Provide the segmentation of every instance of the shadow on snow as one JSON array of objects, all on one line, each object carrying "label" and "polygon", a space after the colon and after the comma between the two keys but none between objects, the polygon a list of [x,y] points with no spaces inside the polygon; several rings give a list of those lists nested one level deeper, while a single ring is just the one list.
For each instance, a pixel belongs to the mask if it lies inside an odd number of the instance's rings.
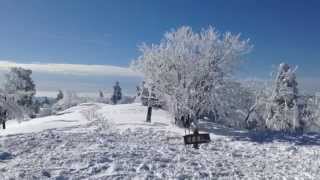
[{"label": "shadow on snow", "polygon": [[226,136],[230,137],[234,140],[245,141],[249,141],[259,143],[283,142],[294,143],[292,144],[304,146],[309,145],[319,145],[320,147],[320,134],[314,133],[289,133],[270,131],[251,131],[240,129],[229,128],[215,123],[203,121],[204,122],[199,123],[199,127],[201,131],[205,131],[216,135]]}]

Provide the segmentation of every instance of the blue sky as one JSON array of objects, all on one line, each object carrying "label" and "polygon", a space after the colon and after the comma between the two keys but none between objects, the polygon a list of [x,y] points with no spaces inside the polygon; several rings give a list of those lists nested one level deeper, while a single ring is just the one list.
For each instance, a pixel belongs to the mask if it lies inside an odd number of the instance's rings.
[{"label": "blue sky", "polygon": [[[315,0],[302,1],[294,0],[281,1],[275,0],[266,1],[250,0],[133,0],[80,0],[74,1],[50,0],[30,0],[26,1],[10,0],[0,0],[0,61],[7,61],[26,64],[33,63],[86,64],[99,65],[107,65],[127,67],[131,60],[139,55],[137,46],[143,42],[156,43],[160,40],[165,32],[183,25],[191,26],[195,30],[212,25],[222,32],[229,31],[236,33],[241,33],[243,38],[250,38],[254,48],[244,64],[240,67],[241,76],[246,77],[267,78],[273,67],[283,61],[300,66],[298,72],[302,84],[313,91],[320,89],[320,42],[320,2]],[[103,85],[103,79],[125,79],[129,82],[130,77],[123,77],[100,75],[94,75],[91,80],[88,76],[79,76],[72,74],[67,79],[74,83],[79,81],[79,85],[71,86],[90,91],[96,88],[107,88],[111,86],[109,80]],[[46,83],[56,84],[55,88],[63,88],[63,76],[51,77],[46,81],[47,74],[35,72],[34,76],[40,90],[50,90]],[[86,86],[87,82],[93,84],[91,89]],[[98,78],[99,85],[94,86]],[[135,76],[133,81],[138,82]],[[132,82],[126,85],[132,86]]]}]

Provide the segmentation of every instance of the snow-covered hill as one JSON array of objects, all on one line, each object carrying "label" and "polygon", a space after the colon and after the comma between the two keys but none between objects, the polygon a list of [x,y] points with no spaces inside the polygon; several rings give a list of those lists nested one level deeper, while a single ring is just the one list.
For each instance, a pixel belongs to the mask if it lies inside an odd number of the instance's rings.
[{"label": "snow-covered hill", "polygon": [[318,179],[320,175],[320,141],[318,135],[288,136],[278,134],[268,135],[231,129],[211,123],[200,122],[203,131],[209,131],[212,139],[211,143],[202,145],[198,151],[184,145],[182,137],[186,131],[172,125],[170,116],[164,110],[153,110],[152,123],[145,123],[146,108],[137,104],[119,105],[109,105],[93,103],[79,105],[53,116],[24,121],[20,124],[14,121],[8,122],[7,129],[0,131],[0,179],[114,179],[246,179],[280,179],[284,178],[309,179]]},{"label": "snow-covered hill", "polygon": [[25,133],[38,132],[49,129],[53,129],[70,127],[84,125],[98,118],[108,120],[108,123],[113,124],[113,128],[120,130],[125,130],[129,128],[136,128],[140,127],[145,128],[149,128],[149,127],[160,130],[166,130],[183,133],[184,132],[182,129],[178,128],[171,123],[171,118],[168,113],[162,110],[158,109],[154,109],[152,116],[152,123],[145,123],[146,115],[146,107],[142,106],[138,104],[132,104],[110,105],[98,103],[85,103],[80,105],[66,110],[58,113],[56,115],[45,117],[32,119],[28,121],[24,121],[20,122],[16,121],[8,121],[7,123],[8,129],[0,131],[0,136],[8,135]]}]

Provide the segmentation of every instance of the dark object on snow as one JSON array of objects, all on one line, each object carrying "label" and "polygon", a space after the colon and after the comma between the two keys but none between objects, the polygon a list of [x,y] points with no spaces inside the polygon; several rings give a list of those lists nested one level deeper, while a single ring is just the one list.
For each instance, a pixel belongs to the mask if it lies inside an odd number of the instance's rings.
[{"label": "dark object on snow", "polygon": [[7,110],[2,110],[1,108],[0,115],[0,121],[2,125],[3,130],[4,129],[6,129],[6,124],[7,114]]},{"label": "dark object on snow", "polygon": [[51,177],[51,175],[48,171],[44,170],[42,170],[42,175],[49,178]]},{"label": "dark object on snow", "polygon": [[186,119],[184,116],[181,117],[180,122],[182,122],[183,126],[185,129],[185,135],[187,130],[189,131],[189,135],[190,134],[191,120],[190,115],[188,115],[187,117],[186,115]]},{"label": "dark object on snow", "polygon": [[3,129],[7,129],[6,128],[5,120],[2,120],[2,123]]},{"label": "dark object on snow", "polygon": [[[198,143],[194,143],[193,146],[194,149],[199,149],[199,144]],[[200,135],[199,134],[199,133],[198,129],[195,129],[193,134],[196,136]],[[197,139],[199,137],[196,137],[196,141]]]},{"label": "dark object on snow", "polygon": [[149,106],[148,109],[147,115],[146,122],[151,122],[152,108],[152,106]]},{"label": "dark object on snow", "polygon": [[1,152],[0,150],[0,160],[5,160],[12,159],[12,154],[11,154],[7,152]]},{"label": "dark object on snow", "polygon": [[195,129],[193,134],[187,135],[184,136],[184,141],[185,145],[192,144],[195,149],[199,149],[199,144],[205,143],[209,143],[211,141],[210,139],[210,135],[206,133],[207,134],[199,134],[198,129]]},{"label": "dark object on snow", "polygon": [[190,115],[189,115],[185,118],[187,119],[181,119],[183,123],[185,128],[190,128],[191,124],[191,122]]}]

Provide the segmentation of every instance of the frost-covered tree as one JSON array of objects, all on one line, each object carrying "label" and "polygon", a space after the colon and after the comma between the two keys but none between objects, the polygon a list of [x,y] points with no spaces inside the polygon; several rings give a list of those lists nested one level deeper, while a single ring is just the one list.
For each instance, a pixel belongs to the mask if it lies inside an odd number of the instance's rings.
[{"label": "frost-covered tree", "polygon": [[248,129],[252,129],[261,130],[266,128],[267,111],[267,107],[270,102],[270,98],[272,94],[272,88],[270,88],[270,83],[266,82],[268,81],[248,80],[250,81],[243,82],[242,85],[244,85],[244,93],[240,93],[242,94],[240,99],[246,100],[242,103],[238,103],[243,105],[244,109],[243,107],[242,113],[245,115],[244,118],[247,130]]},{"label": "frost-covered tree", "polygon": [[109,99],[111,98],[106,98],[102,90],[99,90],[98,96],[96,100],[98,102],[107,104],[111,104],[111,99],[113,98]]},{"label": "frost-covered tree", "polygon": [[64,96],[62,90],[59,90],[57,95],[56,100],[58,101],[62,99],[63,99]]},{"label": "frost-covered tree", "polygon": [[[147,86],[144,80],[141,84],[140,93],[140,99],[143,106],[148,106],[149,100],[149,94],[150,96],[149,92],[149,89],[152,89],[148,87],[148,84]],[[154,96],[153,98],[155,98]]]},{"label": "frost-covered tree", "polygon": [[142,45],[140,49],[142,54],[131,64],[132,68],[141,72],[144,76],[146,83],[150,87],[155,86],[155,93],[165,97],[167,101],[169,110],[178,120],[182,116],[190,115],[194,119],[198,118],[203,114],[209,113],[211,111],[215,111],[220,114],[224,113],[216,109],[222,110],[226,102],[224,94],[231,74],[236,66],[239,62],[241,56],[249,52],[251,48],[249,44],[248,40],[240,40],[240,35],[233,35],[228,32],[224,34],[220,34],[213,28],[203,29],[200,33],[195,32],[189,27],[181,27],[175,31],[167,32],[159,44],[146,45]]},{"label": "frost-covered tree", "polygon": [[[161,108],[165,108],[166,104],[164,97],[161,96],[161,94],[155,92],[155,87],[150,87],[144,82],[146,81],[142,81],[141,85],[139,87],[138,85],[136,90],[137,94],[137,98],[138,97],[140,101],[143,106],[150,106],[148,105],[155,107]],[[152,93],[149,93],[150,92]]]},{"label": "frost-covered tree", "polygon": [[312,105],[314,105],[313,108],[309,108],[312,110],[310,110],[312,114],[310,115],[313,117],[311,122],[309,126],[309,131],[318,132],[320,132],[320,103],[317,102]]},{"label": "frost-covered tree", "polygon": [[23,107],[17,104],[16,100],[15,100],[18,96],[14,94],[8,94],[4,91],[1,88],[0,90],[0,106],[2,109],[7,111],[7,115],[6,117],[2,117],[2,119],[10,120],[11,119],[23,120],[27,116],[26,109]]},{"label": "frost-covered tree", "polygon": [[31,107],[36,114],[39,113],[41,105],[40,101],[36,99],[33,103]]},{"label": "frost-covered tree", "polygon": [[100,89],[99,94],[100,99],[101,98],[104,98],[104,95],[102,91]]},{"label": "frost-covered tree", "polygon": [[27,69],[24,69],[19,67],[15,67],[10,69],[10,72],[5,75],[5,77],[4,90],[9,94],[13,94],[17,97],[15,99],[17,103],[17,104],[27,109],[29,115],[31,115],[34,113],[32,108],[33,98],[36,92],[35,85],[31,77],[32,73],[32,71]]},{"label": "frost-covered tree", "polygon": [[289,66],[288,64],[283,63],[279,65],[278,72],[276,76],[275,85],[268,112],[268,117],[266,121],[267,128],[274,130],[287,131],[292,131],[299,130],[302,126],[301,121],[302,123],[301,116],[301,109],[299,105],[298,97],[298,91],[296,77],[295,73],[296,69]]},{"label": "frost-covered tree", "polygon": [[44,99],[42,103],[45,105],[50,105],[51,104],[49,98],[48,97],[44,97]]},{"label": "frost-covered tree", "polygon": [[136,97],[140,97],[141,95],[141,93],[142,91],[140,86],[136,86]]},{"label": "frost-covered tree", "polygon": [[75,106],[81,103],[85,102],[85,100],[79,97],[76,93],[77,92],[71,91],[66,91],[64,94],[64,95],[63,99],[59,100],[58,102],[53,105],[53,110],[55,111],[59,111],[64,110],[71,107]]},{"label": "frost-covered tree", "polygon": [[319,111],[320,106],[313,100],[315,100],[313,96],[306,94],[302,94],[304,95],[299,95],[299,100],[298,107],[300,111],[300,116],[301,130],[302,128],[304,132],[320,132],[320,109]]},{"label": "frost-covered tree", "polygon": [[113,87],[114,89],[113,94],[111,98],[111,99],[113,103],[113,104],[117,104],[118,101],[121,100],[122,96],[121,88],[118,81],[117,81],[114,87]]},{"label": "frost-covered tree", "polygon": [[238,82],[228,82],[223,89],[224,92],[220,92],[225,96],[221,96],[220,100],[223,104],[216,107],[219,111],[224,113],[217,114],[221,117],[215,119],[219,122],[233,127],[247,128],[250,129],[254,126],[250,120],[251,116],[255,109],[256,98],[253,90],[245,86]]}]

